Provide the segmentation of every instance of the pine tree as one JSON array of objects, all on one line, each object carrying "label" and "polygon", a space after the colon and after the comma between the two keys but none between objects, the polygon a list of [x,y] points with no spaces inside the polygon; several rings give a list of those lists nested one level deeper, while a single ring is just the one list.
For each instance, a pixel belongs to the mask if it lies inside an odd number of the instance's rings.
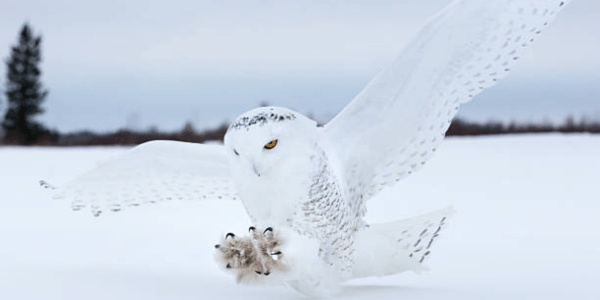
[{"label": "pine tree", "polygon": [[20,33],[18,44],[12,47],[10,58],[6,61],[7,67],[7,79],[5,91],[5,97],[8,107],[2,125],[5,135],[5,139],[8,143],[29,145],[34,144],[44,135],[50,132],[41,124],[33,118],[44,111],[41,106],[48,93],[42,86],[40,79],[41,75],[41,71],[39,67],[41,60],[41,36],[35,36],[28,24],[25,23]]}]

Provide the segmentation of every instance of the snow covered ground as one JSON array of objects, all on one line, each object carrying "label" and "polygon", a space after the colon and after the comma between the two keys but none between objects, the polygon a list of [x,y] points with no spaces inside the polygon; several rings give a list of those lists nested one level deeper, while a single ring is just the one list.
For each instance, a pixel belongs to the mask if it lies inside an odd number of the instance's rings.
[{"label": "snow covered ground", "polygon": [[[408,273],[385,277],[355,280],[348,283],[339,299],[600,299],[600,135],[527,135],[517,136],[448,139],[433,159],[422,171],[403,181],[370,203],[368,219],[373,222],[396,219],[452,204],[458,211],[435,247],[428,264],[432,270],[421,274]],[[222,273],[213,260],[213,246],[223,234],[230,231],[244,232],[250,224],[240,204],[232,201],[176,202],[146,206],[96,218],[86,212],[71,212],[67,200],[51,200],[37,184],[39,179],[60,183],[90,168],[97,162],[123,152],[127,148],[20,148],[0,147],[0,299],[293,299],[302,297],[289,288],[275,286],[239,286],[226,274]]]}]

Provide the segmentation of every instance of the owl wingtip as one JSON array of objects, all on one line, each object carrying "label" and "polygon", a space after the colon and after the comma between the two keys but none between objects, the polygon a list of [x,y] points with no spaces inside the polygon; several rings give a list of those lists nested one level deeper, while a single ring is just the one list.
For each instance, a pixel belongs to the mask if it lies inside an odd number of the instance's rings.
[{"label": "owl wingtip", "polygon": [[53,185],[44,180],[39,180],[39,184],[42,188],[47,189],[51,189],[53,190],[57,188]]}]

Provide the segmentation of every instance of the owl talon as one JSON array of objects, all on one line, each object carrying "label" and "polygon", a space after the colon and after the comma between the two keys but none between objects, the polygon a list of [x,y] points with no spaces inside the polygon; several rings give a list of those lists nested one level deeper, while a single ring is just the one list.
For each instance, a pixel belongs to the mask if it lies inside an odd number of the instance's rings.
[{"label": "owl talon", "polygon": [[281,239],[274,231],[272,226],[260,231],[252,225],[249,229],[250,237],[238,237],[232,233],[227,233],[221,243],[214,246],[217,251],[217,258],[225,264],[225,268],[233,270],[237,275],[238,281],[245,281],[250,280],[258,275],[269,276],[274,270],[282,272],[287,269],[281,261],[282,253],[279,249],[283,243]]}]

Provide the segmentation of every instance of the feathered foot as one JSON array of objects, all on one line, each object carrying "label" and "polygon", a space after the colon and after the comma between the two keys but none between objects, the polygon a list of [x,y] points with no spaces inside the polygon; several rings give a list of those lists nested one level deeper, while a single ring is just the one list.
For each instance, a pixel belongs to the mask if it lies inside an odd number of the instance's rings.
[{"label": "feathered foot", "polygon": [[214,247],[218,250],[217,258],[226,268],[234,271],[238,282],[246,282],[266,276],[269,276],[272,272],[277,271],[281,272],[286,270],[285,265],[280,261],[283,256],[281,250],[282,240],[279,236],[275,234],[273,229],[269,227],[263,230],[258,230],[254,227],[249,227],[249,237],[239,237],[232,233],[228,233],[221,242]]}]

